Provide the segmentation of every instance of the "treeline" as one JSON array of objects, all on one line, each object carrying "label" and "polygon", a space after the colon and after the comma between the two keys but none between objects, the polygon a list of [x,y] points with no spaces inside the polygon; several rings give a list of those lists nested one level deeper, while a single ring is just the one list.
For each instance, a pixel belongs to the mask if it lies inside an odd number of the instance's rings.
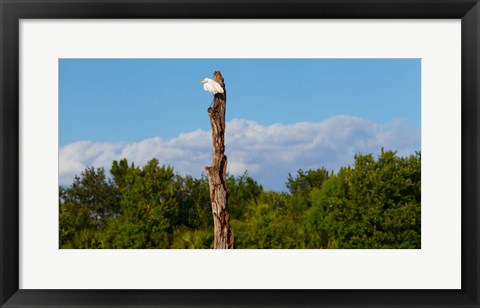
[{"label": "treeline", "polygon": [[[394,151],[383,151],[376,159],[371,155],[356,155],[353,166],[343,167],[335,174],[322,168],[316,170],[298,171],[296,175],[289,174],[286,180],[287,193],[267,191],[246,173],[240,177],[228,176],[229,198],[228,202],[235,239],[235,248],[421,248],[421,158],[418,152],[408,157],[398,157]],[[124,159],[112,163],[110,180],[102,168],[88,168],[75,178],[70,187],[60,187],[59,202],[59,230],[60,248],[121,248],[125,249],[154,248],[213,248],[213,223],[207,177],[195,178],[176,174],[171,166],[161,166],[156,158],[140,168]]]}]

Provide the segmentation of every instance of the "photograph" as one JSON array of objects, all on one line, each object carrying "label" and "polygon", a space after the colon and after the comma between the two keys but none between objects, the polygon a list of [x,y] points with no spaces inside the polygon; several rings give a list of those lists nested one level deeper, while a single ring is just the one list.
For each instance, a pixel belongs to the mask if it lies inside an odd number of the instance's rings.
[{"label": "photograph", "polygon": [[421,59],[59,59],[59,249],[198,249],[207,248],[264,249],[421,249]]},{"label": "photograph", "polygon": [[417,307],[480,308],[479,267],[480,91],[480,0],[393,0],[220,1],[108,0],[44,0],[28,1],[0,0],[0,72],[0,226],[0,308],[27,307],[320,307]]}]

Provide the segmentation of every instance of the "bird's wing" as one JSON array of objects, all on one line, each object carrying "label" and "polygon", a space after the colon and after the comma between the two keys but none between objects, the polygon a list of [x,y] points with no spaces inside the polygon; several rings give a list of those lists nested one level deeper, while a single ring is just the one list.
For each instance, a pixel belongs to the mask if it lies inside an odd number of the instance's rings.
[{"label": "bird's wing", "polygon": [[220,84],[215,81],[213,81],[212,84],[215,89],[216,92],[219,93],[224,93],[224,91],[222,87],[221,88]]}]

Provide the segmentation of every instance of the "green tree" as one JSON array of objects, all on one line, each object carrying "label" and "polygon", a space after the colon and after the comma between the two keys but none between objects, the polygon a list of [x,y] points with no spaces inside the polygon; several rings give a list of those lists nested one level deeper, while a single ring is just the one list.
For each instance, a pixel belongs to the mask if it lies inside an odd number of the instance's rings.
[{"label": "green tree", "polygon": [[182,188],[178,191],[179,207],[179,214],[180,218],[178,224],[195,229],[206,229],[211,230],[213,227],[213,223],[211,207],[208,180],[203,174],[198,180],[188,175],[182,180]]},{"label": "green tree", "polygon": [[169,248],[174,226],[179,220],[178,212],[179,206],[177,198],[177,193],[181,187],[181,179],[175,175],[172,168],[168,166],[159,166],[159,161],[154,158],[147,163],[143,168],[135,167],[133,163],[130,167],[126,159],[113,163],[111,172],[122,196],[120,201],[121,211],[120,215],[109,220],[109,228],[106,241],[111,248]]},{"label": "green tree", "polygon": [[[297,172],[295,178],[289,173],[286,185],[288,192],[264,191],[263,187],[247,174],[227,177],[231,223],[235,232],[235,248],[420,248],[421,180],[421,153],[399,158],[394,151],[382,151],[376,159],[371,154],[354,156],[354,165],[341,168],[336,174],[327,172],[325,168]],[[212,215],[208,181],[206,177],[178,176],[170,166],[160,166],[158,159],[152,159],[142,168],[123,160],[113,162],[111,170],[112,180],[107,179],[103,168],[86,168],[69,187],[59,187],[60,219],[60,248],[213,248]]]},{"label": "green tree", "polygon": [[259,248],[266,249],[271,248],[275,249],[302,248],[304,240],[303,241],[304,234],[303,229],[296,219],[288,212],[288,208],[278,208],[271,204],[260,202],[257,204],[253,203],[249,204],[245,219],[241,220],[232,220],[232,224],[236,234],[235,248]]},{"label": "green tree", "polygon": [[421,178],[420,153],[404,158],[396,156],[396,152],[383,150],[376,161],[372,155],[356,155],[353,167],[341,168],[337,176],[330,178],[325,184],[320,191],[313,192],[310,197],[313,207],[307,214],[309,232],[313,233],[312,239],[317,242],[318,246],[332,248],[420,248],[420,205],[421,199],[420,182]]},{"label": "green tree", "polygon": [[257,199],[263,192],[263,187],[259,184],[245,172],[243,175],[235,177],[236,176],[230,175],[227,178],[227,186],[229,193],[228,204],[230,212],[230,217],[233,219],[241,219],[246,209],[247,204],[251,202],[255,203]]},{"label": "green tree", "polygon": [[329,173],[324,167],[314,170],[310,169],[306,171],[299,169],[295,178],[289,172],[287,179],[286,186],[289,191],[291,195],[300,195],[306,198],[310,192],[315,188],[321,189],[322,184],[329,178]]},{"label": "green tree", "polygon": [[[80,175],[75,177],[72,185],[68,188],[60,187],[59,210],[59,229],[60,247],[69,248],[80,246],[83,248],[88,248],[92,245],[96,247],[96,243],[91,241],[92,236],[85,236],[81,237],[79,233],[97,234],[106,227],[106,223],[109,217],[117,216],[120,211],[119,201],[120,197],[119,191],[111,181],[107,181],[104,169],[100,168],[95,169],[92,167],[84,170]],[[75,237],[77,245],[72,242]]]}]

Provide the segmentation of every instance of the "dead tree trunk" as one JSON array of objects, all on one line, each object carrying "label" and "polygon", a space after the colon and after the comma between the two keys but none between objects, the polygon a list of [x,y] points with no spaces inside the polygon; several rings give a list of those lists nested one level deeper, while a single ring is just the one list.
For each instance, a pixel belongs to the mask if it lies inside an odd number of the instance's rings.
[{"label": "dead tree trunk", "polygon": [[227,156],[224,154],[225,150],[225,145],[224,141],[225,129],[226,95],[224,80],[220,72],[215,70],[214,75],[214,80],[221,85],[224,90],[224,94],[217,93],[214,98],[214,106],[208,109],[212,131],[212,142],[213,148],[212,165],[205,167],[206,173],[208,178],[214,223],[214,249],[233,249],[234,235],[229,222],[228,198],[229,194],[226,184]]}]

